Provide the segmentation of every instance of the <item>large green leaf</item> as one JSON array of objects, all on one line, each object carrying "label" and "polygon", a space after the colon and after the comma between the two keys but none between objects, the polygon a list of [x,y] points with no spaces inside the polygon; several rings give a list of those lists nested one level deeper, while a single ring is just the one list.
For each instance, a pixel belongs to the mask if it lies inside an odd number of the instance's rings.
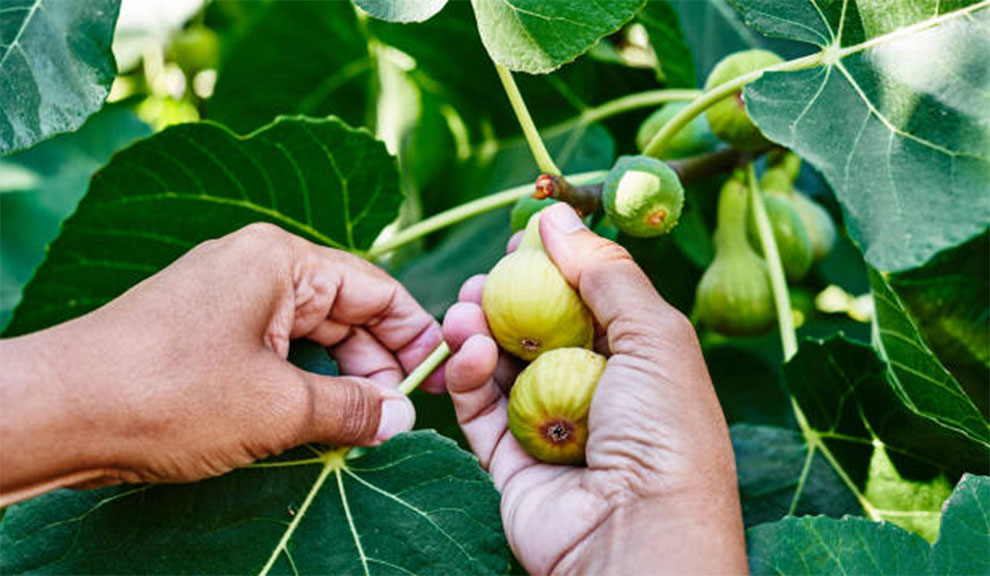
[{"label": "large green leaf", "polygon": [[956,435],[963,436],[984,447],[990,447],[990,425],[956,380],[945,368],[925,342],[914,321],[898,295],[888,285],[883,274],[870,269],[875,309],[874,342],[880,354],[889,364],[889,378],[898,395],[910,409]]},{"label": "large green leaf", "polygon": [[[20,297],[21,290],[45,256],[45,248],[58,232],[59,223],[73,211],[86,190],[90,176],[109,159],[111,154],[136,139],[148,135],[152,130],[125,107],[112,103],[90,117],[78,131],[58,136],[24,151],[0,160],[0,172],[5,193],[0,194],[0,295],[0,327],[5,325]],[[19,185],[9,176],[15,170],[32,176]]]},{"label": "large green leaf", "polygon": [[206,115],[241,133],[249,132],[267,124],[280,114],[298,114],[310,116],[336,115],[353,125],[364,125],[375,104],[369,100],[369,87],[374,75],[373,63],[353,5],[348,2],[274,2],[261,9],[254,9],[246,20],[246,30],[233,30],[220,63],[215,94],[206,102]]},{"label": "large green leaf", "polygon": [[353,0],[359,7],[373,17],[387,21],[404,23],[425,21],[441,10],[446,4],[448,0]]},{"label": "large green leaf", "polygon": [[125,486],[95,491],[58,491],[12,507],[0,528],[5,547],[0,566],[3,573],[100,574],[116,573],[179,574],[317,573],[322,574],[502,574],[508,569],[509,555],[499,518],[498,493],[473,456],[458,449],[454,442],[428,430],[402,434],[381,446],[347,461],[334,451],[305,447],[214,479],[190,485]]},{"label": "large green leaf", "polygon": [[850,234],[862,245],[867,262],[885,272],[915,268],[943,249],[965,242],[987,229],[990,197],[985,191],[990,172],[990,86],[990,11],[987,2],[941,2],[934,0],[913,0],[894,3],[849,0],[780,2],[772,0],[733,0],[750,26],[769,35],[793,39],[822,48],[820,64],[797,72],[768,73],[744,91],[749,112],[765,133],[775,141],[797,151],[823,173],[842,204]]},{"label": "large green leaf", "polygon": [[960,482],[946,504],[939,539],[933,547],[917,536],[889,524],[872,522],[859,518],[844,518],[840,520],[823,517],[788,518],[750,529],[748,533],[749,560],[752,573],[782,575],[850,574],[973,575],[990,573],[990,481],[987,477],[966,475]]},{"label": "large green leaf", "polygon": [[687,87],[694,88],[696,84],[694,63],[690,49],[681,30],[677,14],[668,0],[648,0],[646,6],[637,14],[636,19],[647,31],[650,43],[657,57],[659,77],[668,87]]},{"label": "large green leaf", "polygon": [[201,241],[221,236],[254,221],[272,222],[295,234],[325,245],[353,251],[367,249],[383,227],[397,216],[401,199],[394,159],[367,131],[352,129],[338,119],[284,118],[242,139],[217,124],[205,123],[174,126],[117,154],[107,166],[94,175],[88,193],[51,247],[47,258],[25,290],[23,299],[6,331],[9,335],[28,332],[80,315],[109,301],[139,281],[156,272]]},{"label": "large green leaf", "polygon": [[31,146],[36,142],[58,133],[76,129],[93,113],[102,106],[116,73],[116,67],[110,48],[121,0],[94,0],[83,2],[56,0],[5,0],[0,8],[0,95],[4,103],[0,110],[0,155]]},{"label": "large green leaf", "polygon": [[616,31],[644,5],[645,0],[610,0],[606,2],[565,2],[554,0],[472,0],[481,37],[492,60],[512,70],[537,74],[546,74],[573,60],[588,50],[601,38]]}]

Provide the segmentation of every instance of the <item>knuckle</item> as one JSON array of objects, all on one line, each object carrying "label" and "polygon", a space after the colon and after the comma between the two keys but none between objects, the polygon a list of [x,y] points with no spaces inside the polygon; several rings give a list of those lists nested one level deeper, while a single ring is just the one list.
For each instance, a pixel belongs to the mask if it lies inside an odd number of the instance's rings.
[{"label": "knuckle", "polygon": [[341,386],[341,392],[340,401],[337,409],[338,415],[338,420],[341,424],[339,441],[346,443],[356,443],[369,440],[375,434],[380,410],[377,403],[370,393],[369,395],[360,383],[348,382]]}]

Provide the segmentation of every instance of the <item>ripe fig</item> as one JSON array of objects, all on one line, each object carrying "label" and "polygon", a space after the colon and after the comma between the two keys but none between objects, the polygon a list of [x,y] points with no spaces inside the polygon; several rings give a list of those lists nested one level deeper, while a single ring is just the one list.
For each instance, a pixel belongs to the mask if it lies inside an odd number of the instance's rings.
[{"label": "ripe fig", "polygon": [[[707,119],[712,130],[718,137],[741,150],[753,151],[768,147],[769,142],[751,120],[746,110],[741,90],[730,97],[724,99],[709,108],[706,112]],[[705,91],[710,90],[726,82],[759,69],[782,62],[781,58],[772,52],[761,50],[750,50],[735,53],[726,57],[717,64],[710,74],[705,85]]]},{"label": "ripe fig", "polygon": [[800,192],[794,192],[792,199],[793,203],[805,226],[811,244],[814,261],[822,261],[831,251],[836,241],[836,228],[831,216],[826,209]]},{"label": "ripe fig", "polygon": [[[762,195],[763,201],[773,232],[786,276],[790,281],[799,281],[806,275],[813,261],[813,248],[803,221],[791,198],[794,194],[769,192]],[[748,225],[749,240],[757,253],[762,255],[762,246],[753,214],[751,210]]]},{"label": "ripe fig", "polygon": [[539,212],[544,208],[556,202],[554,198],[545,198],[539,199],[527,196],[519,199],[513,207],[510,214],[510,225],[513,233],[525,229],[532,216]]},{"label": "ripe fig", "polygon": [[676,224],[682,211],[684,200],[684,191],[677,174],[662,161],[647,156],[622,156],[606,176],[602,191],[602,203],[607,216],[623,233],[637,237],[652,237],[669,232]]},{"label": "ripe fig", "polygon": [[[699,115],[677,133],[668,143],[661,156],[662,159],[676,159],[696,155],[714,147],[717,141],[708,124],[707,119],[703,116]],[[674,115],[687,106],[687,102],[672,102],[655,111],[641,124],[636,136],[636,143],[639,150],[644,150],[649,142],[656,134]]]},{"label": "ripe fig", "polygon": [[591,347],[594,332],[591,313],[544,251],[539,231],[539,213],[530,219],[517,250],[501,259],[489,273],[483,288],[482,307],[494,338],[503,349],[525,360],[532,360],[545,351],[567,347]]},{"label": "ripe fig", "polygon": [[746,236],[747,206],[747,189],[739,180],[731,179],[721,189],[718,205],[718,221],[715,236],[715,257],[697,286],[694,315],[703,324],[715,331],[729,335],[745,336],[763,333],[772,326],[776,318],[773,302],[768,269],[765,263],[750,246]]},{"label": "ripe fig", "polygon": [[511,391],[508,407],[508,422],[509,428],[521,446],[531,455],[542,461],[560,464],[579,464],[583,462],[588,434],[587,418],[594,391],[606,365],[605,357],[592,351],[579,348],[562,348],[544,353],[519,374]]}]

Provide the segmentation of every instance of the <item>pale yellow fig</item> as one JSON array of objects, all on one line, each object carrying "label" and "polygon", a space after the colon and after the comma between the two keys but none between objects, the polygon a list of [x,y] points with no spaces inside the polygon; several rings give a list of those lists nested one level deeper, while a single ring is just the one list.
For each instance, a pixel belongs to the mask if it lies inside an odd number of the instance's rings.
[{"label": "pale yellow fig", "polygon": [[532,360],[545,351],[567,347],[591,348],[593,337],[592,315],[576,292],[568,283],[544,251],[539,231],[539,214],[531,218],[518,249],[500,260],[488,275],[483,290],[482,307],[494,338],[503,349],[525,360]]},{"label": "pale yellow fig", "polygon": [[519,443],[528,453],[541,461],[560,464],[579,464],[584,461],[588,432],[588,414],[595,389],[606,365],[605,357],[592,351],[580,348],[561,348],[543,354],[528,366],[517,378],[511,392],[508,408],[508,423],[511,431]]}]

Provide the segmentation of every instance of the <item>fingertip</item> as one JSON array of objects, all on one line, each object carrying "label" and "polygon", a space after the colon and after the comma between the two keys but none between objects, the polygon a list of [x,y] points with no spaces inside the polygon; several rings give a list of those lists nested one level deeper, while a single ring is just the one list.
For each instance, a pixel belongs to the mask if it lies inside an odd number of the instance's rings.
[{"label": "fingertip", "polygon": [[470,302],[480,304],[482,301],[483,291],[486,275],[484,274],[478,274],[471,277],[464,282],[459,292],[458,297],[458,302]]},{"label": "fingertip", "polygon": [[520,230],[512,235],[508,241],[506,249],[507,253],[511,253],[515,251],[518,247],[521,242],[524,232],[525,231]]},{"label": "fingertip", "polygon": [[444,318],[442,328],[444,338],[453,351],[457,352],[467,340],[476,334],[488,335],[487,321],[481,308],[477,303],[459,302],[449,308]]},{"label": "fingertip", "polygon": [[380,420],[373,444],[380,444],[401,433],[411,430],[415,423],[415,409],[411,401],[404,395],[400,393],[394,394],[387,392],[383,394],[380,411]]},{"label": "fingertip", "polygon": [[498,348],[492,339],[484,335],[476,334],[468,339],[461,348],[447,363],[446,370],[447,389],[454,394],[473,390],[491,378],[495,370],[498,359]]}]

